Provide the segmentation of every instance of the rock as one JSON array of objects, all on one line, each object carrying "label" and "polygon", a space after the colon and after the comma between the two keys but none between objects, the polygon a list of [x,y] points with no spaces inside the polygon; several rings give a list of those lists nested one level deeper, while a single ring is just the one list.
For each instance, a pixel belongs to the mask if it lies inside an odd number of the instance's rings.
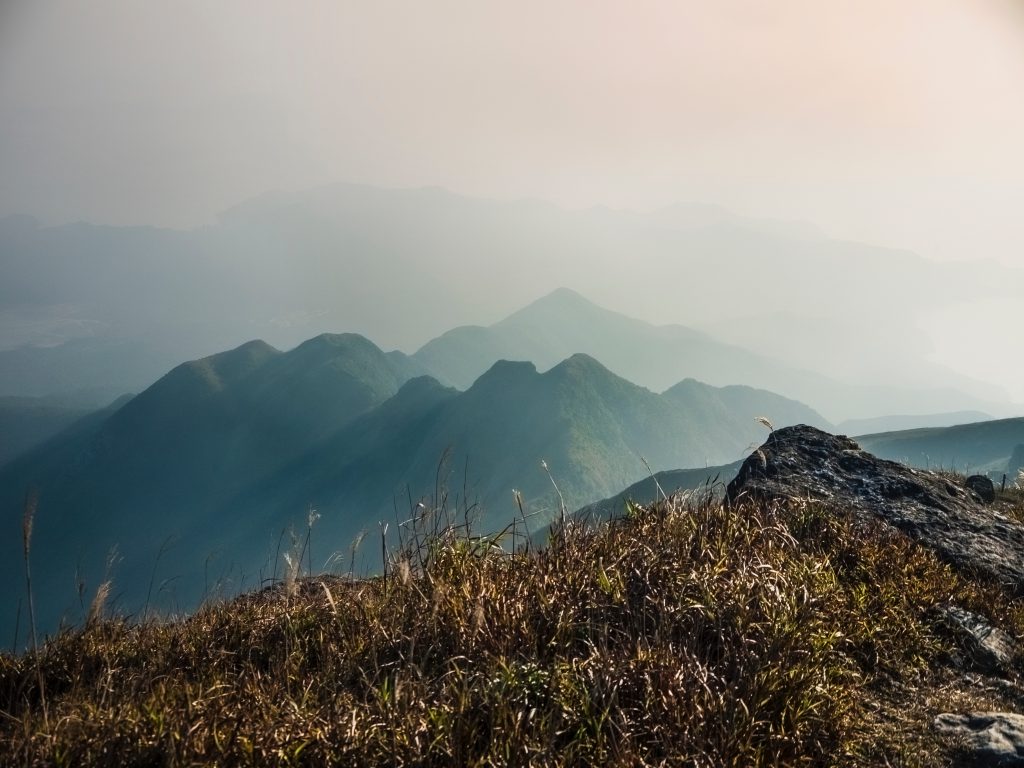
[{"label": "rock", "polygon": [[853,440],[803,425],[775,430],[761,447],[748,457],[727,489],[727,500],[734,504],[742,499],[775,500],[809,498],[835,505],[861,517],[879,519],[899,530],[918,543],[929,548],[955,567],[989,576],[1017,594],[1024,595],[1024,525],[1008,519],[981,505],[973,493],[937,474],[877,458],[861,449]]},{"label": "rock", "polygon": [[995,490],[993,482],[987,476],[975,474],[967,477],[964,483],[965,487],[977,494],[981,501],[987,504],[991,504],[995,499]]},{"label": "rock", "polygon": [[984,618],[955,605],[946,605],[939,609],[944,624],[950,629],[960,642],[974,667],[984,672],[1007,672],[1017,652],[1016,643],[1009,634],[993,626]]},{"label": "rock", "polygon": [[941,733],[962,738],[964,748],[970,753],[969,758],[977,765],[1011,766],[1024,765],[1024,716],[1011,713],[988,712],[965,714],[942,713],[934,720],[934,727]]}]

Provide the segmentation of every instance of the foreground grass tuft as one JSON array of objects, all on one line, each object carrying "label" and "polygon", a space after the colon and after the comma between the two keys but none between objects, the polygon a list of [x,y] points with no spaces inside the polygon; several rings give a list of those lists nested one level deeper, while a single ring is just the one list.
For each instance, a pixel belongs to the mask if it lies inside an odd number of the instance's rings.
[{"label": "foreground grass tuft", "polygon": [[395,558],[385,579],[314,578],[208,607],[180,622],[94,620],[82,629],[65,631],[24,656],[0,655],[0,752],[11,764],[70,765],[660,765],[729,766],[865,764],[945,765],[949,758],[927,727],[948,688],[950,663],[959,652],[934,615],[937,607],[952,600],[1021,636],[1024,610],[996,587],[967,581],[896,533],[856,523],[839,512],[805,504],[734,509],[669,499],[594,530],[569,527],[555,534],[545,550],[508,555],[487,542],[444,532]]}]

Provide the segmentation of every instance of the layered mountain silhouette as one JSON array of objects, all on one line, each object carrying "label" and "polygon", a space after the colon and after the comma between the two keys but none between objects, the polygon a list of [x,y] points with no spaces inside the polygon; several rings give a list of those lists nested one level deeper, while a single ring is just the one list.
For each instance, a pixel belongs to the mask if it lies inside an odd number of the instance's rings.
[{"label": "layered mountain silhouette", "polygon": [[[290,523],[303,527],[311,507],[319,514],[311,550],[319,565],[333,551],[344,551],[358,532],[408,516],[409,501],[436,502],[440,488],[475,507],[480,531],[497,530],[517,513],[511,491],[518,490],[539,526],[551,518],[559,507],[552,478],[568,510],[609,494],[648,474],[641,457],[655,470],[731,462],[764,435],[754,417],[767,415],[778,423],[827,423],[817,413],[797,402],[748,387],[717,388],[686,379],[660,395],[617,376],[588,355],[576,354],[541,373],[533,363],[498,361],[462,393],[422,374],[422,364],[399,353],[385,353],[361,336],[318,336],[285,353],[257,340],[225,353],[180,365],[148,389],[112,411],[90,417],[0,470],[0,496],[5,530],[16,531],[23,497],[30,487],[40,494],[33,546],[40,614],[50,620],[77,612],[76,578],[92,589],[102,577],[107,551],[116,543],[121,561],[114,573],[123,607],[136,611],[155,590],[163,608],[192,605],[220,579],[229,577],[236,588],[244,573],[250,586],[275,568],[277,540]],[[15,580],[20,569],[20,541],[3,537],[2,576]],[[18,605],[6,604],[0,619],[13,621]]]},{"label": "layered mountain silhouette", "polygon": [[[890,413],[936,413],[972,409],[1010,416],[1004,392],[929,362],[928,338],[920,333],[921,313],[974,296],[1019,296],[1020,274],[1008,267],[936,263],[910,253],[830,239],[810,227],[755,220],[701,205],[674,206],[647,214],[599,208],[574,212],[541,202],[472,199],[439,189],[385,189],[343,184],[305,191],[264,195],[226,212],[216,223],[188,231],[81,224],[48,227],[24,218],[0,219],[0,313],[11,320],[0,332],[0,395],[39,395],[86,387],[102,391],[102,401],[149,385],[173,364],[261,337],[284,349],[322,331],[341,328],[370,333],[377,340],[409,351],[471,317],[493,321],[520,308],[548,286],[571,285],[626,315],[676,319],[711,330],[711,337],[755,350],[779,367],[837,376],[837,371],[869,371],[877,389],[817,393],[813,379],[794,375],[806,388],[792,388],[788,379],[717,378],[698,370],[662,370],[648,362],[632,373],[600,350],[567,345],[545,367],[579,350],[594,355],[618,374],[659,390],[688,375],[715,384],[745,384],[768,388],[810,403],[834,420]],[[498,358],[531,358],[499,351],[472,371],[451,371],[449,380],[464,387]]]},{"label": "layered mountain silhouette", "polygon": [[846,383],[806,370],[788,366],[738,346],[722,343],[703,332],[680,325],[657,326],[599,307],[571,289],[560,288],[490,327],[468,326],[458,327],[425,344],[413,356],[438,378],[463,388],[499,359],[528,359],[545,368],[575,352],[585,352],[600,360],[613,371],[643,385],[659,391],[688,376],[718,386],[741,383],[781,393],[807,403],[830,418],[859,413],[870,413],[881,405],[913,412],[923,409],[939,411],[953,402],[985,402],[945,388],[926,389]]},{"label": "layered mountain silhouette", "polygon": [[[511,491],[516,488],[529,504],[555,511],[551,480],[539,465],[545,460],[568,508],[608,493],[647,473],[643,460],[655,468],[705,465],[739,457],[764,431],[754,418],[768,411],[784,422],[825,421],[808,407],[773,394],[744,387],[714,388],[689,379],[659,395],[612,374],[593,358],[578,353],[541,374],[531,362],[498,361],[465,392],[448,389],[428,377],[412,380],[392,399],[302,457],[243,503],[250,508],[260,505],[260,498],[274,498],[274,508],[293,508],[310,499],[322,506],[385,512],[393,506],[394,494],[405,500],[408,486],[415,497],[434,488],[440,470],[442,483],[483,503],[484,529],[502,525],[513,510]],[[352,477],[352,482],[339,482],[338,476]]]},{"label": "layered mountain silhouette", "polygon": [[[38,492],[39,502],[34,548],[46,566],[39,569],[40,593],[70,595],[67,580],[77,565],[95,586],[107,550],[117,543],[127,564],[155,560],[157,549],[168,536],[179,536],[188,552],[212,551],[194,538],[230,525],[244,527],[244,520],[213,517],[227,500],[260,477],[273,472],[329,434],[391,397],[420,368],[403,355],[387,354],[359,335],[319,336],[284,354],[257,340],[227,352],[178,366],[147,390],[110,411],[90,415],[64,433],[0,469],[0,488],[6,531],[16,531],[23,499],[30,490]],[[3,537],[3,559],[11,565],[21,559],[16,535]],[[133,581],[140,573],[127,567]]]}]

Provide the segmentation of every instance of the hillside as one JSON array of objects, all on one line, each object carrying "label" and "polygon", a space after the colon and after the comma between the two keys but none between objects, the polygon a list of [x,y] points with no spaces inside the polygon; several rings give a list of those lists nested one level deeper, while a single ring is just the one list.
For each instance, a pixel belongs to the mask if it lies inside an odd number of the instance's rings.
[{"label": "hillside", "polygon": [[897,414],[860,419],[852,419],[839,423],[836,428],[838,433],[850,435],[864,435],[915,429],[945,427],[993,420],[994,416],[980,411],[957,411],[946,413],[911,415]]},{"label": "hillside", "polygon": [[[331,438],[237,503],[251,509],[266,508],[265,498],[276,508],[304,508],[309,502],[364,525],[393,509],[396,497],[404,508],[408,492],[414,499],[442,484],[480,504],[483,529],[499,528],[516,512],[511,491],[516,488],[530,507],[550,517],[558,507],[550,479],[539,467],[545,460],[569,510],[619,489],[647,473],[641,455],[655,468],[713,463],[739,456],[764,433],[751,414],[768,412],[784,423],[825,422],[810,409],[766,392],[722,390],[694,382],[660,396],[616,376],[587,355],[575,355],[541,374],[532,363],[499,361],[462,394],[424,381],[416,385],[420,393],[433,393],[418,410],[403,389],[396,398]],[[728,419],[718,419],[718,414],[735,408]],[[398,422],[394,412],[402,412],[405,423]]]},{"label": "hillside", "polygon": [[863,446],[879,456],[925,468],[944,468],[962,472],[992,472],[997,478],[1007,470],[1011,455],[1017,446],[1024,444],[1024,418],[1011,418],[939,428],[928,428],[886,433],[863,435],[857,438]]},{"label": "hillside", "polygon": [[[407,359],[386,354],[359,335],[316,337],[288,352],[279,352],[263,342],[252,342],[230,351],[180,365],[123,406],[88,419],[66,433],[0,469],[1,520],[5,531],[17,531],[26,491],[34,488],[39,494],[37,548],[40,553],[38,581],[47,626],[55,626],[61,614],[77,615],[81,610],[73,586],[79,578],[91,587],[102,580],[109,551],[116,545],[125,604],[136,606],[144,595],[158,553],[170,547],[170,558],[181,562],[181,595],[194,595],[197,586],[223,577],[231,562],[217,560],[218,535],[244,522],[246,514],[227,520],[216,515],[226,501],[260,477],[277,470],[323,438],[389,398],[419,368]],[[15,580],[20,549],[15,536],[3,536],[0,576]],[[17,604],[6,603],[0,617],[4,629],[14,620]],[[180,598],[171,595],[167,604],[174,605]]]},{"label": "hillside", "polygon": [[[66,761],[74,765],[219,763],[329,765],[638,765],[981,765],[1012,764],[1023,745],[1015,709],[1021,696],[1023,558],[1017,550],[1005,554],[1015,580],[1001,583],[973,566],[985,547],[964,538],[966,561],[942,549],[947,526],[926,524],[899,530],[901,510],[932,508],[931,498],[962,527],[1020,542],[1024,534],[1024,496],[1004,494],[990,510],[945,476],[888,465],[846,441],[803,427],[777,431],[744,463],[729,502],[667,499],[598,526],[556,529],[544,548],[510,552],[511,540],[475,536],[441,510],[422,510],[408,530],[422,533],[391,552],[382,577],[286,575],[271,588],[208,604],[185,620],[125,622],[96,600],[84,627],[65,630],[33,652],[0,658],[0,751],[26,764]],[[439,389],[422,380],[405,393],[412,400]],[[813,483],[817,501],[804,496],[804,483]]]},{"label": "hillside", "polygon": [[655,473],[631,485],[615,495],[586,505],[573,512],[573,518],[582,522],[605,521],[628,514],[628,505],[652,505],[665,497],[681,493],[703,491],[720,496],[729,482],[734,478],[743,461],[738,461],[727,465],[690,469],[667,470]]},{"label": "hillside", "polygon": [[[643,458],[657,471],[680,464],[704,464],[738,456],[764,434],[761,426],[741,415],[719,423],[714,415],[725,407],[716,399],[720,390],[693,382],[686,387],[695,397],[658,395],[616,376],[586,355],[575,355],[542,374],[530,363],[500,361],[463,394],[428,379],[411,380],[395,397],[228,504],[219,515],[232,519],[240,509],[269,526],[281,518],[281,510],[304,510],[313,504],[322,514],[318,539],[343,545],[382,521],[404,519],[418,500],[431,505],[439,494],[448,494],[453,504],[470,505],[480,531],[497,531],[520,514],[512,492],[517,490],[530,516],[528,526],[537,532],[556,516],[562,502],[569,510],[624,487],[647,473]],[[767,408],[784,423],[824,421],[805,406],[749,389],[747,408],[758,413]]]},{"label": "hillside", "polygon": [[[689,380],[660,396],[614,375],[590,357],[576,354],[541,374],[532,363],[498,362],[462,394],[427,378],[409,378],[420,367],[414,360],[382,352],[361,336],[319,336],[284,354],[259,341],[179,367],[109,417],[70,439],[53,443],[0,471],[6,530],[15,530],[27,487],[39,490],[38,536],[40,612],[49,628],[63,615],[78,616],[84,607],[75,600],[76,573],[90,587],[102,580],[108,551],[117,544],[118,597],[126,610],[136,610],[148,601],[164,609],[191,606],[212,590],[229,593],[275,573],[292,525],[302,535],[315,508],[310,557],[319,562],[347,549],[359,535],[408,516],[410,503],[446,492],[474,506],[482,531],[498,530],[519,513],[511,491],[519,491],[537,529],[551,520],[561,505],[551,481],[555,481],[568,510],[616,492],[647,474],[641,456],[656,470],[733,461],[764,435],[754,416],[767,414],[779,424],[826,422],[809,408],[766,392],[743,388],[718,389]],[[8,538],[2,576],[18,578],[16,539]],[[16,620],[17,604],[9,601],[0,612],[0,632]],[[378,547],[360,552],[363,569],[379,567]]]}]

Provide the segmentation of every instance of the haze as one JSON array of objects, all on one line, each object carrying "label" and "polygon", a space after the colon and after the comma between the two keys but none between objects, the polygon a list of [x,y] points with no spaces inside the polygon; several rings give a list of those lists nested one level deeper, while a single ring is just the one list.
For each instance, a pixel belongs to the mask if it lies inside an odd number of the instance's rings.
[{"label": "haze", "polygon": [[[739,2],[302,3],[218,2],[7,2],[0,18],[0,214],[30,214],[49,224],[77,221],[190,229],[209,224],[234,204],[272,190],[299,191],[340,181],[392,188],[439,186],[472,197],[546,200],[571,209],[604,206],[648,212],[678,202],[714,203],[749,219],[807,222],[832,238],[912,251],[928,260],[970,262],[976,278],[962,296],[907,296],[912,312],[879,306],[863,284],[836,298],[837,305],[861,307],[858,349],[891,342],[886,354],[864,365],[884,372],[906,342],[935,361],[1024,399],[1024,360],[1012,351],[1024,304],[1024,219],[1018,214],[1024,188],[1024,99],[1024,16],[1012,1],[909,0],[901,3]],[[561,283],[643,320],[701,325],[737,341],[743,318],[795,310],[772,299],[695,309],[693,302],[645,302],[616,293],[579,252],[558,252],[559,269],[516,278],[515,292],[461,304],[454,322],[490,322]],[[421,344],[432,332],[411,309],[390,327],[330,328],[365,332],[382,343]],[[668,252],[658,251],[643,267],[679,280]],[[27,309],[4,308],[5,333],[24,326]],[[516,249],[508,247],[496,272],[516,273]],[[885,284],[886,269],[873,261],[871,278]],[[632,246],[623,242],[621,259],[628,264]]]}]

